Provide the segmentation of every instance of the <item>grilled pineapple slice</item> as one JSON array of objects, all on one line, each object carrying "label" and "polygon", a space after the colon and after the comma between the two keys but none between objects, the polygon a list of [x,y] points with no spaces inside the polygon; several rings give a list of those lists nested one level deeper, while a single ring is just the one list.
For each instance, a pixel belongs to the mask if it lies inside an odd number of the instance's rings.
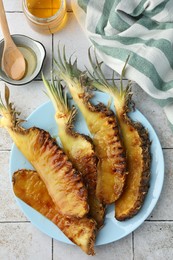
[{"label": "grilled pineapple slice", "polygon": [[69,218],[60,214],[50,196],[43,181],[41,179],[36,171],[28,170],[20,170],[15,172],[13,176],[13,187],[15,195],[27,204],[36,210],[51,221],[60,228],[63,233],[73,242],[77,245],[81,247],[84,252],[90,255],[94,255],[94,245],[95,237],[96,225],[95,221],[86,217],[80,219],[74,218]]},{"label": "grilled pineapple slice", "polygon": [[83,83],[83,76],[81,72],[77,68],[77,64],[76,60],[72,65],[71,59],[67,62],[65,54],[65,49],[64,47],[63,56],[63,60],[60,54],[60,50],[58,48],[58,61],[55,61],[57,66],[57,70],[56,72],[59,78],[64,80],[67,84],[70,92],[74,100],[80,109],[84,117],[88,127],[90,131],[93,136],[93,142],[95,146],[96,155],[99,159],[98,166],[97,179],[96,194],[102,203],[109,204],[117,200],[121,194],[123,190],[125,182],[126,176],[126,160],[123,147],[120,138],[118,126],[113,112],[102,104],[95,106],[90,102],[91,95],[88,90]]},{"label": "grilled pineapple slice", "polygon": [[47,188],[50,195],[56,206],[58,211],[62,214],[69,216],[78,217],[82,217],[88,213],[87,192],[86,188],[81,180],[81,176],[78,171],[73,168],[72,164],[62,150],[59,148],[54,139],[52,139],[49,133],[45,131],[38,128],[34,127],[27,129],[22,128],[19,124],[20,121],[16,118],[16,113],[10,102],[9,104],[9,90],[6,86],[5,92],[6,106],[1,102],[0,107],[0,114],[4,117],[1,117],[0,125],[6,128],[11,137],[18,148],[33,166],[37,171],[44,182]]},{"label": "grilled pineapple slice", "polygon": [[77,111],[75,107],[70,108],[67,95],[63,91],[63,87],[59,81],[53,81],[53,79],[51,84],[42,76],[43,81],[45,86],[47,90],[48,95],[54,105],[55,111],[55,119],[58,126],[58,134],[62,144],[65,152],[77,170],[81,172],[86,186],[88,190],[88,201],[90,210],[89,211],[89,216],[94,218],[97,223],[97,227],[99,228],[103,225],[105,210],[105,206],[97,199],[96,194],[97,167],[98,160],[95,153],[93,143],[89,137],[78,133],[73,129],[73,124]]},{"label": "grilled pineapple slice", "polygon": [[121,77],[121,82],[120,89],[115,85],[115,81],[112,79],[112,85],[106,80],[104,76],[99,63],[95,54],[96,67],[91,58],[91,55],[89,51],[89,58],[92,66],[96,75],[99,80],[94,79],[92,85],[101,91],[109,93],[113,99],[116,112],[123,139],[124,144],[126,151],[128,174],[124,191],[120,198],[115,202],[115,216],[117,220],[124,220],[130,218],[135,215],[139,211],[142,206],[147,192],[149,187],[150,173],[150,165],[151,161],[150,150],[150,142],[148,133],[146,129],[138,122],[133,122],[128,115],[130,109],[129,105],[131,100],[132,94],[130,85],[130,81],[124,90],[122,79],[125,74],[125,70],[128,58],[123,69]]}]

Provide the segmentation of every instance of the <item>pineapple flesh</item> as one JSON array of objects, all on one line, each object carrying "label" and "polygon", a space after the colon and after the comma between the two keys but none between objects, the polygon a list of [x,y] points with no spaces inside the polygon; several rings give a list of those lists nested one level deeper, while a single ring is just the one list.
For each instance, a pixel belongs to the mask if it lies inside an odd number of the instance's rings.
[{"label": "pineapple flesh", "polygon": [[88,215],[96,220],[98,229],[102,226],[104,221],[105,207],[97,198],[96,195],[97,168],[98,159],[96,155],[92,141],[88,136],[78,133],[73,129],[74,125],[74,121],[76,116],[77,111],[74,106],[70,107],[68,100],[67,94],[63,92],[63,88],[60,82],[53,80],[50,84],[43,76],[42,78],[48,94],[55,108],[55,119],[58,126],[58,135],[61,141],[64,150],[68,157],[79,172],[81,172],[84,182],[88,190],[88,197],[89,211]]},{"label": "pineapple flesh", "polygon": [[94,220],[84,217],[79,219],[75,218],[69,218],[66,216],[60,214],[50,196],[44,183],[41,179],[39,175],[36,171],[28,170],[20,170],[15,172],[13,176],[13,189],[16,196],[30,206],[36,210],[44,216],[53,222],[68,238],[82,249],[86,253],[90,255],[94,255],[94,245],[96,229],[96,224]]},{"label": "pineapple flesh", "polygon": [[6,107],[1,100],[0,109],[0,114],[2,115],[0,123],[1,126],[6,128],[11,137],[18,148],[22,153],[38,172],[41,178],[44,182],[52,199],[56,206],[58,211],[62,214],[66,215],[80,218],[84,216],[88,213],[89,207],[87,201],[87,190],[83,182],[80,174],[72,165],[68,158],[60,148],[55,141],[50,135],[49,133],[41,129],[34,127],[27,129],[25,129],[19,125],[20,121],[16,117],[16,113],[10,102],[9,104],[9,89],[6,87],[5,91]]},{"label": "pineapple flesh", "polygon": [[81,72],[77,68],[77,64],[76,60],[72,65],[71,59],[67,62],[64,49],[62,58],[60,54],[60,49],[58,49],[58,60],[54,62],[56,62],[57,68],[56,72],[59,78],[60,79],[65,81],[72,96],[74,101],[78,106],[83,115],[87,124],[89,130],[93,137],[93,141],[95,148],[96,154],[99,159],[97,173],[97,177],[96,194],[98,198],[101,202],[105,204],[109,204],[115,201],[119,198],[122,193],[124,186],[127,173],[126,170],[126,160],[123,146],[121,140],[117,123],[113,112],[108,108],[102,104],[96,106],[91,103],[89,99],[93,96],[88,92],[88,90],[85,86],[85,81],[83,76]]}]

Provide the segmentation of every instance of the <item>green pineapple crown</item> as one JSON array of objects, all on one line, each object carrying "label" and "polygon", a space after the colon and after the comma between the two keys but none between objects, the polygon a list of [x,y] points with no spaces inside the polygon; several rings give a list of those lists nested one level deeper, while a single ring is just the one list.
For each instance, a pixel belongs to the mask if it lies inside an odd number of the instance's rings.
[{"label": "green pineapple crown", "polygon": [[[77,60],[76,58],[73,63],[72,60],[73,53],[67,62],[65,47],[64,45],[61,54],[60,45],[58,45],[58,59],[56,60],[54,59],[57,69],[55,72],[59,79],[63,80],[71,87],[77,87],[81,91],[87,93],[90,88],[95,88],[99,90],[107,93],[113,96],[117,104],[121,100],[127,109],[127,105],[131,100],[132,93],[131,90],[131,84],[130,80],[125,88],[123,84],[123,79],[125,75],[127,66],[130,56],[128,56],[124,65],[120,78],[120,87],[119,89],[115,81],[115,76],[113,72],[111,83],[105,77],[101,67],[103,63],[98,61],[95,51],[94,52],[94,59],[92,59],[91,54],[91,48],[89,48],[88,53],[89,60],[91,65],[93,69],[93,74],[87,69],[83,72],[77,68]],[[88,71],[89,77],[87,74]]]},{"label": "green pineapple crown", "polygon": [[1,115],[0,122],[0,127],[11,127],[15,128],[19,127],[19,125],[20,123],[26,121],[18,118],[18,117],[20,114],[20,112],[17,112],[14,107],[13,105],[14,104],[10,102],[10,92],[8,87],[6,85],[5,87],[5,95],[4,93],[5,104],[3,101],[1,95],[0,96],[0,117]]},{"label": "green pineapple crown", "polygon": [[42,79],[45,86],[47,90],[47,94],[52,102],[56,111],[56,115],[58,115],[58,117],[63,119],[67,126],[71,128],[76,114],[77,112],[75,106],[70,107],[69,103],[69,99],[66,92],[65,93],[64,88],[60,80],[57,80],[52,78],[51,82],[45,79],[44,75],[42,73]]},{"label": "green pineapple crown", "polygon": [[68,82],[71,80],[76,80],[78,81],[83,73],[83,72],[78,69],[77,64],[77,58],[76,58],[73,63],[72,60],[73,53],[70,57],[68,61],[67,60],[66,55],[65,46],[63,46],[62,54],[61,56],[60,49],[60,45],[58,45],[58,57],[57,61],[54,57],[55,66],[56,64],[57,69],[55,72],[59,78],[64,80],[64,81]]},{"label": "green pineapple crown", "polygon": [[119,89],[115,81],[115,74],[114,70],[113,73],[111,83],[106,79],[104,75],[101,67],[103,63],[104,62],[99,62],[95,51],[94,52],[94,62],[91,56],[91,48],[89,48],[88,53],[89,60],[91,65],[93,69],[93,73],[91,73],[88,69],[88,72],[92,80],[92,85],[99,90],[113,95],[115,96],[119,96],[119,98],[128,98],[128,95],[131,94],[131,83],[129,80],[125,89],[123,83],[123,78],[125,77],[126,69],[130,56],[128,56],[122,70],[122,72],[120,76],[120,87]]},{"label": "green pineapple crown", "polygon": [[105,92],[109,94],[113,97],[116,110],[119,109],[123,113],[129,112],[131,106],[129,106],[131,99],[132,95],[131,88],[131,82],[130,80],[125,88],[123,84],[123,79],[125,75],[126,71],[126,67],[128,63],[130,56],[128,56],[124,65],[120,78],[120,87],[117,86],[115,79],[115,74],[113,73],[111,82],[106,79],[103,72],[101,67],[103,63],[98,61],[95,51],[92,59],[91,55],[91,48],[89,48],[88,53],[89,60],[91,65],[93,69],[93,74],[87,69],[83,72],[77,68],[77,58],[72,63],[72,54],[67,62],[65,47],[64,45],[61,54],[60,45],[58,45],[58,59],[56,60],[54,59],[57,69],[55,72],[60,80],[64,80],[71,89],[75,88],[76,93],[82,93],[84,96],[87,102],[92,96],[90,89],[95,88],[101,91]]},{"label": "green pineapple crown", "polygon": [[50,82],[47,80],[46,79],[42,73],[42,79],[47,91],[47,93],[46,93],[52,102],[56,111],[58,111],[62,113],[67,113],[69,110],[68,100],[67,95],[68,94],[64,93],[62,84],[61,84],[60,80],[56,80],[52,78],[51,82]]},{"label": "green pineapple crown", "polygon": [[[113,72],[112,79],[111,81],[106,79],[103,72],[101,67],[103,63],[98,61],[95,50],[94,51],[94,62],[91,56],[91,48],[89,48],[88,53],[89,60],[91,65],[93,69],[93,73],[91,73],[88,69],[88,72],[92,81],[91,85],[97,89],[101,91],[109,94],[113,97],[114,101],[114,105],[116,109],[119,113],[124,114],[128,113],[131,109],[131,100],[132,96],[131,85],[131,81],[128,81],[126,88],[125,86],[124,88],[123,81],[124,76],[125,78],[126,69],[130,56],[128,56],[122,70],[122,72],[120,76],[120,87],[118,87],[115,81],[115,72]],[[134,108],[134,103],[133,106]]]}]

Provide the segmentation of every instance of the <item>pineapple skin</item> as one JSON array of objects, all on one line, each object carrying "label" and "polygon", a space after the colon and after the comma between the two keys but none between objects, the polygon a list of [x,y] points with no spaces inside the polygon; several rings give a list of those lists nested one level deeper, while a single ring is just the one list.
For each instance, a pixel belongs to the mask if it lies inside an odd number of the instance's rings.
[{"label": "pineapple skin", "polygon": [[58,146],[54,139],[50,135],[49,133],[36,127],[31,128],[26,130],[18,128],[17,130],[10,128],[8,130],[13,140],[18,148],[38,172],[41,178],[45,184],[52,199],[56,206],[58,211],[62,214],[68,216],[81,218],[87,214],[89,209],[87,201],[87,191],[85,186],[82,181],[81,175],[77,170],[73,168],[72,164],[62,150]]},{"label": "pineapple skin", "polygon": [[94,255],[94,245],[96,229],[96,225],[95,221],[86,217],[80,219],[74,218],[69,218],[60,214],[50,196],[43,181],[41,179],[36,171],[22,169],[14,173],[13,178],[13,188],[15,195],[44,216],[53,222],[70,240],[80,247],[86,254],[90,255]]}]

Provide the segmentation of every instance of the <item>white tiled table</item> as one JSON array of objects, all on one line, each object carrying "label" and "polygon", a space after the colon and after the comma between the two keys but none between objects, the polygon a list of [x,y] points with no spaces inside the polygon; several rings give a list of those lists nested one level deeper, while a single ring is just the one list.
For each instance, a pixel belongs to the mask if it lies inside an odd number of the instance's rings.
[{"label": "white tiled table", "polygon": [[[173,205],[172,201],[173,191],[173,134],[169,128],[164,114],[160,107],[154,103],[152,99],[135,84],[133,87],[135,104],[148,119],[154,127],[158,135],[164,152],[165,162],[165,180],[162,193],[158,203],[151,215],[136,231],[124,238],[116,242],[104,246],[96,247],[96,255],[91,259],[124,260],[173,260]],[[12,142],[8,135],[4,129],[0,129],[0,260],[13,260],[17,259],[24,260],[84,260],[92,258],[83,253],[79,248],[56,241],[37,230],[26,218],[17,206],[11,189],[11,185],[8,175],[9,159]],[[44,72],[48,78],[52,67],[52,56],[56,54],[56,50],[59,40],[66,45],[67,53],[71,53],[75,51],[79,59],[79,65],[81,69],[87,62],[87,51],[90,44],[77,22],[70,8],[70,4],[68,2],[68,22],[65,28],[57,34],[45,36],[35,32],[31,29],[27,23],[21,8],[21,0],[4,0],[4,3],[10,28],[12,34],[18,33],[27,35],[43,43],[47,52],[47,56],[44,66]],[[29,84],[20,88],[10,86],[11,96],[16,106],[25,118],[36,108],[49,99],[43,92],[43,85],[39,75],[36,80]],[[0,91],[4,92],[4,82],[0,80]],[[0,39],[2,37],[0,32]]]}]

